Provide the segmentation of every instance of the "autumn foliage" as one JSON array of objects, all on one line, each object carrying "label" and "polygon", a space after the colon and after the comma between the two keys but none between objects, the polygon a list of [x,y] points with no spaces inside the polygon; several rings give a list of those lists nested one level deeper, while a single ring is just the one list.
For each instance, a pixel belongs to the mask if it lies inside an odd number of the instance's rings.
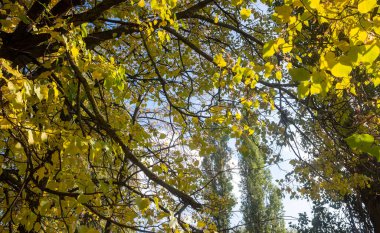
[{"label": "autumn foliage", "polygon": [[299,190],[286,190],[315,199],[325,199],[346,203],[352,211],[353,224],[363,230],[380,232],[380,132],[380,74],[378,58],[380,51],[380,14],[376,0],[308,0],[264,1],[265,5],[246,0],[134,0],[102,0],[39,0],[1,0],[0,5],[0,103],[1,107],[0,118],[0,231],[17,232],[119,232],[124,231],[155,232],[213,232],[217,228],[211,217],[213,207],[205,200],[204,191],[209,182],[202,171],[202,159],[216,151],[209,139],[217,141],[224,137],[234,137],[238,141],[248,137],[260,138],[261,142],[290,147],[299,158],[294,160],[294,178],[300,182]]}]

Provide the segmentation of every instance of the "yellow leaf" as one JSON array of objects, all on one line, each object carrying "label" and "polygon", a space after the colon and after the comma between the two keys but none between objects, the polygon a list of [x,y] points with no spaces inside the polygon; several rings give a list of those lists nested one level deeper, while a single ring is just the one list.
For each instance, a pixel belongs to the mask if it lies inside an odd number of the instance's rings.
[{"label": "yellow leaf", "polygon": [[292,52],[290,51],[294,48],[293,47],[291,44],[287,43],[286,43],[282,45],[282,51],[283,53],[287,53]]},{"label": "yellow leaf", "polygon": [[275,54],[275,49],[274,47],[275,41],[271,40],[273,41],[270,41],[264,44],[263,49],[263,57],[265,58],[270,57]]},{"label": "yellow leaf", "polygon": [[251,14],[251,10],[250,9],[242,8],[240,12],[240,14],[243,20],[245,20],[249,18]]},{"label": "yellow leaf", "polygon": [[8,89],[11,93],[12,92],[16,91],[16,89],[15,85],[11,82],[9,82],[11,81],[7,82]]},{"label": "yellow leaf", "polygon": [[40,87],[38,86],[39,87],[35,86],[34,89],[35,94],[36,94],[38,99],[41,100],[43,99],[43,97],[41,93]]},{"label": "yellow leaf", "polygon": [[177,0],[168,0],[170,6],[173,8],[177,5]]},{"label": "yellow leaf", "polygon": [[281,71],[277,71],[275,74],[275,76],[277,80],[281,80],[282,79],[282,75]]},{"label": "yellow leaf", "polygon": [[161,209],[159,207],[159,199],[156,197],[154,197],[154,200],[157,210]]},{"label": "yellow leaf", "polygon": [[380,83],[380,77],[377,77],[373,79],[374,86],[377,87]]},{"label": "yellow leaf", "polygon": [[373,44],[371,45],[366,45],[365,48],[365,53],[364,51],[363,55],[360,60],[365,63],[370,64],[371,64],[376,60],[379,55],[380,51],[379,46],[377,44]]},{"label": "yellow leaf", "polygon": [[252,135],[254,133],[254,129],[249,129],[249,135]]},{"label": "yellow leaf", "polygon": [[238,6],[242,4],[243,2],[243,0],[232,0],[232,5],[234,6]]},{"label": "yellow leaf", "polygon": [[78,57],[79,53],[79,49],[77,47],[73,46],[71,49],[71,53],[74,58]]},{"label": "yellow leaf", "polygon": [[59,94],[58,87],[57,89],[57,84],[54,82],[55,83],[51,83],[53,84],[53,88],[54,96],[55,99],[58,98]]},{"label": "yellow leaf", "polygon": [[44,179],[46,168],[44,167],[42,167],[36,171],[36,174],[38,178],[37,179],[39,182],[43,177]]},{"label": "yellow leaf", "polygon": [[28,143],[30,144],[34,144],[34,140],[33,133],[31,130],[28,130]]},{"label": "yellow leaf", "polygon": [[3,118],[1,119],[0,117],[0,129],[11,129],[12,127],[12,126],[8,121],[8,120]]},{"label": "yellow leaf", "polygon": [[218,66],[222,68],[226,66],[227,64],[222,55],[223,54],[218,54],[214,57],[214,61],[217,65]]},{"label": "yellow leaf", "polygon": [[33,228],[35,232],[38,232],[41,228],[41,224],[39,222],[35,222],[34,224],[34,228]]},{"label": "yellow leaf", "polygon": [[339,77],[348,77],[351,71],[352,71],[352,67],[351,66],[340,63],[336,63],[331,70],[331,72],[334,76]]},{"label": "yellow leaf", "polygon": [[22,104],[23,102],[22,92],[20,91],[16,93],[16,98],[15,99],[16,103]]},{"label": "yellow leaf", "polygon": [[126,212],[125,215],[125,220],[128,222],[133,222],[133,220],[137,217],[138,217],[137,213],[136,213],[132,210],[130,210]]},{"label": "yellow leaf", "polygon": [[310,94],[317,94],[321,93],[322,89],[322,88],[321,84],[313,83],[312,83],[310,87]]},{"label": "yellow leaf", "polygon": [[48,99],[49,93],[49,89],[46,85],[42,85],[44,86],[41,86],[41,94],[43,98],[44,99]]},{"label": "yellow leaf", "polygon": [[314,9],[318,9],[318,8],[320,5],[320,0],[311,0],[310,3],[310,8]]},{"label": "yellow leaf", "polygon": [[359,2],[358,7],[358,11],[363,14],[368,12],[370,11],[377,6],[377,0],[363,0]]},{"label": "yellow leaf", "polygon": [[216,24],[220,21],[219,20],[218,16],[215,16],[214,21],[215,25]]},{"label": "yellow leaf", "polygon": [[309,80],[310,76],[310,72],[303,68],[293,68],[289,70],[289,74],[291,75],[293,81],[305,81]]},{"label": "yellow leaf", "polygon": [[41,135],[41,141],[46,141],[48,138],[48,136],[46,132],[42,132]]},{"label": "yellow leaf", "polygon": [[265,73],[264,75],[267,79],[271,74],[271,73],[275,67],[272,63],[268,62],[264,65],[265,69]]},{"label": "yellow leaf", "polygon": [[96,70],[93,72],[92,71],[92,75],[93,79],[98,80],[100,80],[102,77],[102,73]]},{"label": "yellow leaf", "polygon": [[237,132],[239,130],[238,126],[234,125],[233,125],[231,129],[232,129],[233,132]]},{"label": "yellow leaf", "polygon": [[202,228],[206,226],[206,223],[202,221],[198,221],[197,223],[197,227],[200,228]]},{"label": "yellow leaf", "polygon": [[145,6],[145,1],[144,0],[140,0],[137,5],[142,8]]},{"label": "yellow leaf", "polygon": [[357,95],[355,86],[352,86],[350,89],[350,93],[356,96]]},{"label": "yellow leaf", "polygon": [[240,113],[236,113],[236,115],[235,116],[237,120],[240,120],[241,118],[241,114]]}]

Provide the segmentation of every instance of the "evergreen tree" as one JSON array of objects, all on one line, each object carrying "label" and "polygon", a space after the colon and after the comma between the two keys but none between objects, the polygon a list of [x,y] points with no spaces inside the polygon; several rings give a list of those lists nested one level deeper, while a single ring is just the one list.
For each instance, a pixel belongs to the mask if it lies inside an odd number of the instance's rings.
[{"label": "evergreen tree", "polygon": [[231,181],[232,177],[228,163],[231,158],[231,150],[228,146],[229,136],[222,136],[221,139],[210,138],[209,143],[214,146],[214,152],[204,158],[202,166],[206,175],[206,182],[208,185],[205,191],[205,199],[209,201],[212,217],[217,227],[218,231],[229,228],[232,208],[236,203],[232,193],[233,187]]},{"label": "evergreen tree", "polygon": [[254,141],[254,139],[243,135],[239,149],[241,156],[240,163],[242,182],[242,205],[241,209],[243,213],[243,217],[245,224],[245,228],[246,232],[255,233],[265,233],[269,232],[280,233],[285,232],[285,225],[282,217],[283,213],[280,190],[276,186],[272,184],[271,179],[270,171],[264,167],[265,165],[265,160],[264,155]]}]

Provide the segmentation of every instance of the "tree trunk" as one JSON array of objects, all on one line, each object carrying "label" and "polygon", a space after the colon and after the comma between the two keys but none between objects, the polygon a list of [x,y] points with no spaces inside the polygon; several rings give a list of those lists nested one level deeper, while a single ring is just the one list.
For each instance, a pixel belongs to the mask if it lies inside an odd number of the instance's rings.
[{"label": "tree trunk", "polygon": [[364,192],[362,196],[365,205],[372,224],[374,229],[374,232],[376,233],[380,233],[380,195],[375,193],[374,195],[368,192]]}]

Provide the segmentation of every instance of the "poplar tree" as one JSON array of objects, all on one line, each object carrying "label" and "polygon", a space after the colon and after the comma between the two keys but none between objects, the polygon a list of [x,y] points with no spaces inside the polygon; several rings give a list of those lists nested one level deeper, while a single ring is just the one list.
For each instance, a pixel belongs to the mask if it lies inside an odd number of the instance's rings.
[{"label": "poplar tree", "polygon": [[[232,193],[233,187],[232,183],[231,166],[227,163],[231,160],[232,152],[228,145],[229,137],[225,135],[220,139],[210,138],[209,143],[213,145],[215,149],[210,155],[205,157],[202,164],[206,176],[205,178],[207,187],[205,191],[205,197],[209,202],[211,214],[219,232],[230,227],[231,219],[232,215],[231,211],[236,202],[233,194]],[[216,132],[212,132],[214,135]]]},{"label": "poplar tree", "polygon": [[239,151],[241,155],[240,162],[241,176],[242,204],[241,208],[245,225],[246,232],[253,233],[267,233],[272,232],[277,233],[281,233],[285,232],[285,225],[283,217],[283,209],[281,199],[281,193],[279,188],[272,183],[270,172],[265,166],[266,165],[265,154],[260,149],[254,137],[243,136],[240,143]]}]

